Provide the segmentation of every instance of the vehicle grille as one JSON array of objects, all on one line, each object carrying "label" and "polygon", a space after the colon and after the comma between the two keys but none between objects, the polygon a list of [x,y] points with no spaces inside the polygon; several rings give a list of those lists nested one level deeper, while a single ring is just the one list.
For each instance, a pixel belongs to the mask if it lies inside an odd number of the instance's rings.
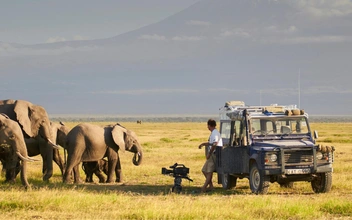
[{"label": "vehicle grille", "polygon": [[313,163],[313,153],[312,151],[308,151],[304,150],[306,151],[286,151],[284,155],[285,160],[285,164],[296,164],[309,163]]}]

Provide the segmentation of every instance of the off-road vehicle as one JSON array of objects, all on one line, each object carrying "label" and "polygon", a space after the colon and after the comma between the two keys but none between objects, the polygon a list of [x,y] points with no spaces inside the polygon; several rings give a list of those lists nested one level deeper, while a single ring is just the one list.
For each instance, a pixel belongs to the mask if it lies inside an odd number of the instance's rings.
[{"label": "off-road vehicle", "polygon": [[318,131],[311,132],[308,120],[308,114],[298,108],[294,105],[284,106],[275,105],[265,106],[247,106],[241,101],[232,101],[226,103],[224,107],[220,108],[220,131],[224,146],[221,150],[217,151],[217,170],[219,183],[226,189],[235,188],[237,179],[248,178],[251,191],[256,194],[265,194],[268,192],[269,184],[276,182],[283,187],[293,187],[293,183],[297,181],[306,181],[311,183],[312,188],[315,193],[323,193],[331,191],[334,154],[334,147],[318,145],[315,141],[318,137]]}]

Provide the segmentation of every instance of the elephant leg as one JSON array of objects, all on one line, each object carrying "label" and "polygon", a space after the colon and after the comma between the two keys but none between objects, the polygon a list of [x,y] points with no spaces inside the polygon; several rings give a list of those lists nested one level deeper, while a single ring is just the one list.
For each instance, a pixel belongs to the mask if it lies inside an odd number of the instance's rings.
[{"label": "elephant leg", "polygon": [[74,171],[75,166],[79,166],[75,164],[73,164],[68,162],[68,163],[65,170],[63,177],[63,182],[66,183],[71,183],[72,177],[73,177],[77,174]]},{"label": "elephant leg", "polygon": [[96,164],[96,170],[95,168],[94,173],[99,179],[99,183],[105,183],[105,181],[106,181],[104,176],[102,172],[102,169],[105,163],[105,161],[103,160],[99,160],[101,161],[97,161]]},{"label": "elephant leg", "polygon": [[49,181],[50,178],[53,174],[53,147],[47,144],[44,145],[46,146],[41,146],[41,155],[43,159],[43,170],[42,168],[43,174],[43,181]]},{"label": "elephant leg", "polygon": [[113,179],[115,168],[116,168],[117,160],[116,158],[110,159],[108,157],[108,168],[107,181],[105,182],[110,183],[114,182],[114,177]]},{"label": "elephant leg", "polygon": [[91,169],[86,175],[86,182],[92,182],[90,183],[94,182],[93,179],[93,172]]},{"label": "elephant leg", "polygon": [[16,168],[6,168],[6,172],[5,176],[6,178],[5,182],[12,183],[12,184],[15,183],[16,175],[15,176]]},{"label": "elephant leg", "polygon": [[85,182],[93,182],[93,181],[92,177],[93,173],[90,166],[89,162],[82,162],[82,168],[86,176]]},{"label": "elephant leg", "polygon": [[53,159],[55,163],[59,166],[62,176],[63,174],[65,169],[65,165],[58,149],[53,149]]},{"label": "elephant leg", "polygon": [[74,183],[78,184],[81,183],[82,183],[82,182],[80,178],[79,165],[77,165],[73,167],[74,177]]},{"label": "elephant leg", "polygon": [[121,165],[120,160],[118,155],[118,157],[115,171],[116,177],[116,182],[120,183],[121,182],[123,181],[121,169]]},{"label": "elephant leg", "polygon": [[[14,183],[15,183],[16,177],[20,171],[21,169],[21,164],[18,160],[14,167],[8,164],[6,160],[2,159],[1,161],[3,166],[2,169],[2,175],[6,176],[5,177],[5,182]],[[6,157],[9,157],[9,155],[6,155]]]},{"label": "elephant leg", "polygon": [[[79,146],[75,146],[70,149],[70,147],[68,147],[68,154],[66,167],[63,178],[63,182],[66,183],[70,183],[72,174],[73,172],[74,178],[75,181],[77,179],[76,175],[79,175],[79,171],[78,166],[80,163],[82,159],[82,155],[84,151],[85,147],[82,147],[78,145]],[[72,171],[74,170],[75,168],[77,172]]]}]

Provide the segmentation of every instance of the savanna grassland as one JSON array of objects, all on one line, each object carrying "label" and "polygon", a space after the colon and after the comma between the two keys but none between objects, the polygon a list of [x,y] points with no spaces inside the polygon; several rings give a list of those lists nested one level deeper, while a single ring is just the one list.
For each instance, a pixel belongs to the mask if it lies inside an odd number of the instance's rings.
[{"label": "savanna grassland", "polygon": [[[146,123],[138,124],[130,122],[121,123],[129,129],[136,132],[143,147],[144,156],[142,165],[137,167],[132,164],[133,154],[128,152],[120,153],[124,179],[124,184],[99,184],[97,177],[94,184],[63,184],[61,174],[58,167],[54,163],[54,174],[49,183],[43,183],[41,175],[41,158],[37,156],[40,161],[30,162],[28,176],[32,189],[28,191],[23,190],[18,176],[15,186],[4,183],[4,176],[0,180],[0,219],[352,219],[352,123],[317,123],[311,124],[312,129],[319,131],[319,143],[336,146],[332,190],[326,194],[314,194],[309,182],[296,182],[292,189],[282,188],[276,183],[271,184],[268,195],[252,195],[249,187],[249,183],[247,179],[238,180],[237,187],[232,190],[223,190],[221,185],[215,184],[215,190],[205,194],[200,194],[199,189],[205,180],[200,170],[204,162],[204,150],[197,149],[199,144],[207,140],[209,133],[205,122],[201,123]],[[161,175],[161,168],[170,166],[176,162],[183,164],[190,168],[190,177],[195,181],[191,182],[184,179],[182,183],[183,189],[181,194],[170,193],[170,189],[173,184],[173,177]],[[64,122],[70,129],[79,122]],[[82,169],[80,178],[84,178]],[[217,183],[215,174],[213,182]],[[104,122],[95,124],[109,124]]]}]

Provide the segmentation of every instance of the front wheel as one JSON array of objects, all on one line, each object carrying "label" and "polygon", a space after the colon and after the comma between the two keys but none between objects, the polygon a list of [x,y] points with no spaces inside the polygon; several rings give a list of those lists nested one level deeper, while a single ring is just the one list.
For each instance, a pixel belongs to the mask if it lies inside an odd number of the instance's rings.
[{"label": "front wheel", "polygon": [[318,173],[316,177],[311,181],[311,185],[314,192],[317,193],[325,193],[330,191],[332,186],[332,174],[331,172],[328,172],[324,173]]},{"label": "front wheel", "polygon": [[250,168],[250,174],[249,178],[250,184],[250,188],[252,192],[252,193],[259,194],[265,194],[268,192],[269,184],[269,177],[264,175],[258,168],[257,164],[252,164]]},{"label": "front wheel", "polygon": [[223,189],[230,189],[235,187],[237,182],[237,177],[235,177],[229,174],[223,174],[222,177],[222,181],[221,181]]}]

